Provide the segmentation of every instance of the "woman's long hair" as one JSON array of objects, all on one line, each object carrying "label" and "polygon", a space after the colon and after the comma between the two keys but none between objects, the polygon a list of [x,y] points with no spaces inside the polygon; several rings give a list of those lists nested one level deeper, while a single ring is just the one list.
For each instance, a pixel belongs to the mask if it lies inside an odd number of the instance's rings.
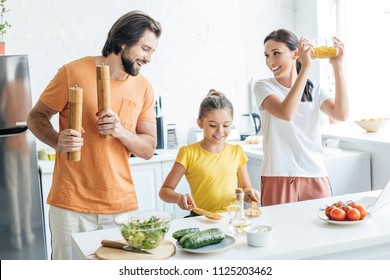
[{"label": "woman's long hair", "polygon": [[[299,43],[298,39],[296,35],[290,31],[283,29],[279,29],[271,32],[264,40],[264,45],[268,40],[272,40],[286,44],[286,45],[291,51],[295,51],[298,47],[298,43]],[[312,95],[313,83],[308,79],[305,86],[301,99],[301,102],[309,101],[310,103],[313,100]],[[300,62],[299,57],[296,62],[296,68],[298,75],[300,71],[302,66],[301,60]]]}]

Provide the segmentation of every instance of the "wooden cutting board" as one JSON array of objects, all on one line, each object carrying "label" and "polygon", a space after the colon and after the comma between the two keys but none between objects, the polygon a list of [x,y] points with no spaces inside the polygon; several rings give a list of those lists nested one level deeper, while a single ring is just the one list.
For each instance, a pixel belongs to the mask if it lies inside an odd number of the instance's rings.
[{"label": "wooden cutting board", "polygon": [[[156,249],[147,250],[153,254],[146,254],[130,252],[125,250],[106,247],[102,246],[97,249],[96,254],[96,258],[102,260],[159,260],[166,259],[170,257],[175,254],[176,248],[174,244],[170,241],[164,239]],[[124,240],[119,240],[120,243],[126,244]]]}]

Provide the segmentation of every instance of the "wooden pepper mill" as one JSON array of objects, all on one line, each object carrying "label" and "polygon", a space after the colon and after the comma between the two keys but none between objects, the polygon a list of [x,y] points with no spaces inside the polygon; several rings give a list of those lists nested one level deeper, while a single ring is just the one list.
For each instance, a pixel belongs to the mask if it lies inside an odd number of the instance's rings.
[{"label": "wooden pepper mill", "polygon": [[[107,109],[111,109],[110,88],[110,75],[109,66],[102,63],[101,65],[97,65],[96,67],[97,81],[97,87],[98,107],[98,111],[99,113],[104,110]],[[101,138],[108,138],[112,136],[104,134],[99,134]]]},{"label": "wooden pepper mill", "polygon": [[[69,128],[81,132],[82,128],[82,115],[83,93],[83,89],[80,87],[76,86],[70,88],[69,91]],[[68,152],[67,155],[67,159],[70,161],[80,161],[81,157],[81,151],[76,151],[72,152]]]}]

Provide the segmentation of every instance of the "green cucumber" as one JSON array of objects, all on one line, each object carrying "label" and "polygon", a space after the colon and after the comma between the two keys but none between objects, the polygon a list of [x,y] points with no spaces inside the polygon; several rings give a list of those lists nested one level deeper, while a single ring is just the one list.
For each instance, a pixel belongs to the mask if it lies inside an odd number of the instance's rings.
[{"label": "green cucumber", "polygon": [[199,228],[187,228],[183,229],[176,231],[172,234],[172,237],[176,239],[177,240],[179,240],[185,235],[192,232],[200,231]]},{"label": "green cucumber", "polygon": [[200,232],[201,231],[194,231],[196,232],[191,232],[186,234],[180,238],[179,242],[183,247],[184,242],[189,238],[194,235]]},{"label": "green cucumber", "polygon": [[197,232],[190,233],[184,236],[180,240],[180,242],[184,248],[192,249],[196,249],[205,246],[218,243],[225,239],[225,235],[221,229],[217,228],[212,228],[210,229],[209,229]]}]

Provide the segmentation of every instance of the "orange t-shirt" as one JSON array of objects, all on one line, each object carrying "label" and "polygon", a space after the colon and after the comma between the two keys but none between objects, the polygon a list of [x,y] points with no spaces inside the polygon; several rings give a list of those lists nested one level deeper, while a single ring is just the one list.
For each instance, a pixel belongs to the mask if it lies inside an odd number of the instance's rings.
[{"label": "orange t-shirt", "polygon": [[[59,127],[60,131],[68,128],[69,103],[68,105],[69,88],[77,85],[83,89],[82,126],[85,131],[83,135],[84,144],[81,150],[81,160],[77,162],[67,161],[67,154],[57,152],[53,176],[53,180],[47,203],[54,206],[78,212],[106,214],[118,213],[137,209],[138,205],[135,190],[128,160],[130,153],[118,139],[112,138],[103,139],[99,136],[96,126],[97,98],[96,65],[95,57],[85,57],[65,65],[60,69],[41,95],[40,100],[47,106],[59,112]],[[136,77],[130,76],[124,81],[110,81],[111,103],[111,109],[117,113],[123,126],[134,132],[138,121],[155,122],[154,110],[154,96],[151,84],[139,73]]]}]

